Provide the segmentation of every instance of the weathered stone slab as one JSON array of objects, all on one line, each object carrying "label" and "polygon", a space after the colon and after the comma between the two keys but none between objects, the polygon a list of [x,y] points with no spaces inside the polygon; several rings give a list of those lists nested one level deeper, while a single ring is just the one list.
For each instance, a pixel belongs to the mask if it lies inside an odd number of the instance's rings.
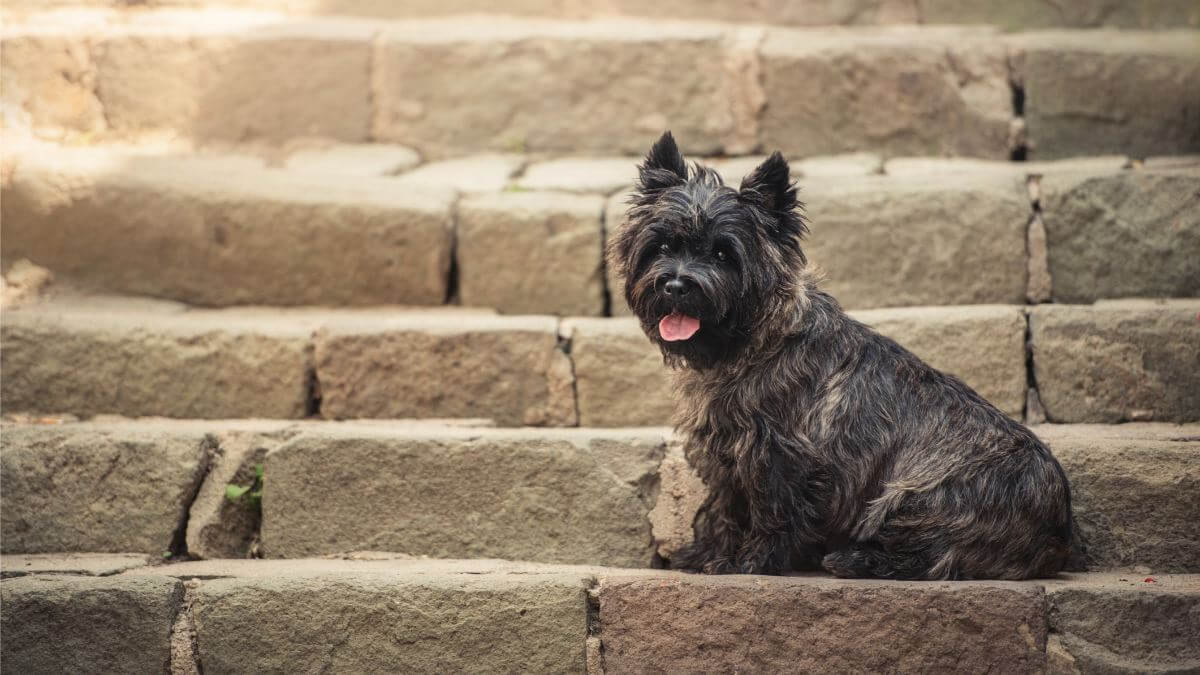
[{"label": "weathered stone slab", "polygon": [[1200,577],[1193,575],[1170,577],[1130,575],[1125,579],[1106,579],[1088,583],[1073,579],[1048,583],[1050,629],[1061,641],[1079,672],[1186,672],[1200,670],[1200,592]]},{"label": "weathered stone slab", "polygon": [[316,371],[322,394],[321,415],[334,419],[362,417],[409,418],[490,418],[500,425],[574,425],[576,421],[570,360],[557,346],[557,325],[553,317],[500,317],[481,312],[446,312],[412,311],[388,314],[364,312],[331,317],[315,340]]},{"label": "weathered stone slab", "polygon": [[965,582],[847,582],[826,578],[678,575],[664,575],[641,578],[600,577],[600,635],[606,671],[711,672],[924,672],[944,670],[991,670],[1034,671],[1042,667],[1046,640],[1044,593],[1036,585]]},{"label": "weathered stone slab", "polygon": [[1092,306],[1048,305],[1032,308],[1030,317],[1034,371],[1039,393],[1050,422],[1200,421],[1200,300],[1127,300],[1102,302]]},{"label": "weathered stone slab", "polygon": [[201,305],[262,304],[290,305],[309,304],[354,305],[399,303],[440,304],[446,297],[451,244],[450,217],[452,193],[427,189],[397,190],[391,179],[350,176],[324,176],[265,169],[247,159],[235,157],[135,156],[98,147],[21,156],[3,196],[4,261],[26,258],[52,270],[57,277],[91,288],[169,298]]},{"label": "weathered stone slab", "polygon": [[1200,10],[1188,0],[1140,0],[1134,3],[1123,0],[1073,0],[1067,3],[1056,3],[1043,0],[1013,0],[999,4],[988,0],[917,0],[917,10],[923,22],[933,24],[992,24],[1015,30],[1042,27],[1087,27],[1106,26],[1127,28],[1170,29],[1200,26]]},{"label": "weathered stone slab", "polygon": [[44,136],[54,136],[68,133],[91,134],[105,131],[107,127],[102,106],[95,93],[96,67],[92,61],[87,42],[82,36],[10,33],[6,30],[0,43],[0,75],[5,83],[1,96],[6,126],[24,127]]},{"label": "weathered stone slab", "polygon": [[109,576],[130,569],[145,566],[149,561],[147,554],[71,553],[58,553],[54,554],[11,554],[0,555],[0,579],[31,575],[46,574],[63,574],[79,576]]},{"label": "weathered stone slab", "polygon": [[787,155],[805,156],[871,150],[887,154],[958,155],[999,158],[1008,157],[1010,123],[1012,115],[1005,48],[988,30],[981,28],[909,27],[850,31],[779,29],[769,31],[761,48],[763,85],[769,100],[762,117],[761,136],[765,150],[781,150]]},{"label": "weathered stone slab", "polygon": [[602,226],[603,198],[592,195],[572,195],[550,192],[506,192],[465,198],[458,206],[457,256],[460,301],[463,305],[494,308],[505,313],[550,313],[564,315],[597,315],[603,313],[604,293],[602,267]]},{"label": "weathered stone slab", "polygon": [[327,668],[333,672],[584,672],[583,644],[587,627],[586,573],[550,568],[539,573],[513,572],[485,567],[479,572],[434,571],[423,575],[406,574],[403,568],[390,572],[351,572],[222,579],[203,582],[192,594],[199,658],[206,672],[293,672],[299,669]]},{"label": "weathered stone slab", "polygon": [[660,350],[648,340],[635,319],[582,319],[565,320],[561,330],[570,342],[576,382],[575,387],[581,426],[669,425],[675,406],[671,371],[664,365]]},{"label": "weathered stone slab", "polygon": [[4,507],[0,512],[0,534],[4,553],[76,552],[136,552],[159,555],[171,549],[175,534],[206,471],[208,445],[202,433],[174,428],[168,423],[145,423],[137,425],[72,424],[61,426],[6,426],[0,456],[0,478],[5,486]]},{"label": "weathered stone slab", "polygon": [[369,23],[340,20],[319,21],[228,11],[150,14],[135,22],[120,23],[99,31],[94,44],[97,92],[111,129],[125,134],[168,129],[202,140],[247,141],[256,140],[278,141],[300,136],[319,136],[357,142],[368,139],[371,108],[369,73],[374,29]]},{"label": "weathered stone slab", "polygon": [[[632,194],[630,190],[622,190],[609,197],[606,203],[604,217],[605,241],[611,241],[616,235],[627,223],[626,216],[629,205],[629,200]],[[633,316],[625,298],[623,281],[612,266],[609,266],[605,259],[605,280],[609,297],[609,309],[612,316]]]},{"label": "weathered stone slab", "polygon": [[115,299],[64,301],[33,305],[6,312],[0,334],[5,369],[2,386],[5,410],[50,413],[66,412],[84,416],[103,413],[203,418],[246,417],[302,418],[306,413],[311,327],[266,311],[253,315],[219,311],[187,311],[176,304]]},{"label": "weathered stone slab", "polygon": [[190,556],[204,558],[246,558],[257,552],[261,515],[245,495],[235,502],[226,497],[226,489],[228,485],[254,486],[258,467],[262,466],[269,449],[277,446],[296,430],[271,434],[222,430],[213,434],[216,440],[209,471],[190,508],[186,534],[187,549]]},{"label": "weathered stone slab", "polygon": [[1102,173],[1048,174],[1041,179],[1041,203],[1047,238],[1049,271],[1052,281],[1052,295],[1056,302],[1080,303],[1105,298],[1134,297],[1200,297],[1200,166],[1187,169],[1130,171]]},{"label": "weathered stone slab", "polygon": [[325,175],[392,176],[413,168],[420,163],[420,156],[411,149],[403,146],[377,143],[333,143],[329,144],[316,144],[312,147],[302,147],[290,153],[283,162],[284,168],[293,171],[302,171]]},{"label": "weathered stone slab", "polygon": [[1151,155],[1196,152],[1200,147],[1200,93],[1194,83],[1200,79],[1200,44],[1193,31],[1051,31],[1015,35],[1006,39],[1013,52],[1014,77],[1025,91],[1024,114],[1035,158],[1046,158],[1115,153],[1141,158]]},{"label": "weathered stone slab", "polygon": [[[414,145],[428,158],[482,150],[642,154],[665,129],[672,129],[688,152],[715,153],[744,133],[761,103],[753,74],[739,67],[735,53],[742,42],[715,25],[643,22],[613,19],[584,22],[531,21],[490,17],[448,19],[393,24],[380,37],[374,71],[374,137]],[[464,100],[487,101],[488,105],[463,105]]]},{"label": "weathered stone slab", "polygon": [[608,194],[637,182],[639,160],[630,157],[616,158],[606,157],[602,158],[564,158],[535,163],[527,167],[515,184],[518,188],[532,190],[550,190],[583,193]]},{"label": "weathered stone slab", "polygon": [[1024,303],[1026,288],[1025,233],[1031,212],[1023,177],[986,173],[955,176],[870,177],[804,181],[803,185],[811,231],[805,249],[809,257],[826,275],[825,288],[847,308],[994,303]]},{"label": "weathered stone slab", "polygon": [[384,550],[436,557],[496,557],[521,560],[648,567],[652,554],[649,525],[650,487],[666,446],[662,429],[620,431],[467,429],[446,428],[408,431],[323,429],[299,436],[267,455],[262,538],[267,556],[294,557],[357,550]]},{"label": "weathered stone slab", "polygon": [[505,188],[513,175],[519,171],[527,159],[522,155],[495,153],[429,162],[398,176],[394,183],[399,189],[418,188],[452,189],[461,193],[496,192]]},{"label": "weathered stone slab", "polygon": [[1099,426],[1079,431],[1070,426],[1043,425],[1035,428],[1064,467],[1071,484],[1073,506],[1083,548],[1082,562],[1092,570],[1130,569],[1142,565],[1161,572],[1195,572],[1200,571],[1200,493],[1200,425],[1186,425],[1178,429],[1175,436],[1147,433],[1148,438],[1127,438]]},{"label": "weathered stone slab", "polygon": [[117,673],[150,673],[168,671],[170,652],[169,633],[183,594],[182,583],[175,579],[146,577],[104,577],[29,576],[5,581],[0,585],[0,630],[5,634],[0,653],[6,672],[39,673],[96,672]]}]

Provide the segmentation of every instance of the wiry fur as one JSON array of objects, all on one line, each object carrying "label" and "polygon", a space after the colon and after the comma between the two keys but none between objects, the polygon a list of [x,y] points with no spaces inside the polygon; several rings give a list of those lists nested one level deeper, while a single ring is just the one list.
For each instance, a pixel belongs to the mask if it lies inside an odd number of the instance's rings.
[{"label": "wiry fur", "polygon": [[[1071,540],[1070,496],[1063,470],[1043,443],[956,378],[933,369],[894,342],[847,316],[808,272],[800,241],[807,231],[785,161],[777,152],[734,190],[709,169],[686,166],[669,132],[654,146],[640,170],[640,185],[629,212],[629,225],[610,243],[610,262],[624,275],[626,298],[650,339],[661,346],[666,362],[677,369],[681,405],[676,419],[690,458],[710,491],[694,522],[695,542],[671,558],[671,567],[715,573],[778,573],[822,567],[839,576],[915,579],[1024,578],[1053,575],[1064,566]],[[701,330],[688,341],[666,342],[658,334],[658,320],[675,310],[700,319]],[[682,297],[661,292],[666,279],[684,279],[693,291]]]}]

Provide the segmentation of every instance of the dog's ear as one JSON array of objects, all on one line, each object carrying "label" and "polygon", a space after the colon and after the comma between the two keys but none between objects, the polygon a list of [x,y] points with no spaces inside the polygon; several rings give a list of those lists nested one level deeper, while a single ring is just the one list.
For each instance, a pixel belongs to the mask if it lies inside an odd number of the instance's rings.
[{"label": "dog's ear", "polygon": [[670,131],[666,131],[651,149],[645,160],[639,167],[639,191],[644,194],[651,194],[673,186],[683,184],[687,177],[687,167],[683,158]]},{"label": "dog's ear", "polygon": [[797,206],[796,186],[791,181],[789,165],[780,152],[776,151],[753,171],[744,178],[740,186],[739,197],[742,201],[754,204],[770,212],[777,213],[787,213]]},{"label": "dog's ear", "polygon": [[798,247],[799,240],[808,233],[807,223],[803,214],[803,204],[797,200],[797,186],[791,181],[789,165],[780,152],[777,151],[743,179],[738,196],[741,201],[758,207],[771,216],[763,225],[776,240],[787,245]]}]

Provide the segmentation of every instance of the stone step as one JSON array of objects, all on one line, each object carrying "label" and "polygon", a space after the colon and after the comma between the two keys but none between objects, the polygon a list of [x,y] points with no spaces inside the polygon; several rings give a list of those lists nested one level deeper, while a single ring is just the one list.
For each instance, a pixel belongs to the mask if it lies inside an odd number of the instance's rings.
[{"label": "stone step", "polygon": [[[447,300],[512,313],[576,315],[628,314],[620,281],[604,273],[603,244],[607,235],[621,227],[637,165],[632,158],[541,158],[531,155],[489,155],[417,165],[411,150],[398,146],[363,144],[303,147],[265,164],[258,156],[185,152],[169,145],[72,148],[19,143],[6,155],[3,176],[4,265],[27,258],[75,286],[105,292],[147,295],[214,307],[243,304],[300,305],[441,304]],[[1122,156],[1045,162],[1002,162],[880,157],[862,153],[794,161],[812,230],[805,252],[826,275],[826,287],[848,308],[1057,301],[1086,302],[1108,297],[1200,297],[1200,157],[1135,163]],[[704,159],[735,185],[762,157]]]},{"label": "stone step", "polygon": [[22,672],[126,671],[217,672],[290,672],[320,667],[336,672],[756,672],[993,670],[1007,672],[1185,672],[1199,667],[1200,576],[1194,575],[1068,575],[1058,579],[1015,583],[846,581],[823,577],[699,576],[668,572],[488,561],[323,560],[217,561],[143,567],[109,577],[30,575],[1,582],[5,667]]},{"label": "stone step", "polygon": [[[485,13],[551,18],[609,18],[615,16],[642,17],[660,19],[703,18],[709,20],[803,26],[847,25],[934,24],[992,24],[1015,30],[1042,27],[1108,27],[1158,29],[1200,28],[1200,12],[1185,0],[1142,0],[1136,4],[1109,0],[1076,0],[1063,6],[1050,5],[1041,0],[1016,0],[1000,5],[992,3],[966,3],[955,0],[860,0],[850,3],[830,3],[823,0],[784,0],[770,4],[722,2],[718,0],[673,0],[666,2],[646,3],[633,0],[569,0],[547,3],[524,0],[455,0],[451,2],[427,0],[398,3],[375,0],[241,0],[239,7],[306,15],[319,14],[391,18],[420,18],[434,16]],[[6,12],[40,11],[55,7],[128,8],[127,0],[11,0],[5,4]],[[226,7],[229,3],[222,0],[143,0],[138,6],[181,8]]]},{"label": "stone step", "polygon": [[[675,551],[690,538],[691,517],[705,493],[665,428],[589,429],[501,429],[465,424],[212,421],[113,420],[83,423],[6,425],[0,464],[6,499],[0,517],[0,543],[5,554],[83,551],[233,557],[256,553],[277,559],[380,550],[438,558],[489,557],[644,568]],[[1154,424],[1116,425],[1037,425],[1032,427],[1059,458],[1071,482],[1081,548],[1071,568],[1098,570],[1138,570],[1172,573],[1200,570],[1200,425]],[[261,525],[253,506],[225,498],[226,485],[251,483],[256,463],[262,466]]]},{"label": "stone step", "polygon": [[[63,296],[5,311],[0,340],[6,370],[0,388],[8,413],[149,416],[188,418],[487,418],[502,426],[616,426],[668,424],[674,405],[670,373],[635,319],[498,315],[484,311],[387,308],[353,310],[252,308],[209,310],[138,299]],[[1110,300],[1091,305],[917,307],[853,311],[851,315],[902,344],[935,367],[959,377],[1008,415],[1039,420],[1037,407],[1027,410],[1030,389],[1035,387],[1046,417],[1053,422],[1200,421],[1200,300]]]},{"label": "stone step", "polygon": [[[410,144],[429,157],[484,151],[643,153],[663,130],[670,127],[689,152],[738,154],[760,148],[804,155],[864,150],[895,154],[965,155],[1002,159],[1025,146],[1046,157],[1119,152],[1139,157],[1200,150],[1194,82],[1200,75],[1200,47],[1192,30],[1040,32],[1009,36],[985,27],[901,26],[830,29],[771,27],[692,21],[695,11],[672,18],[613,18],[590,21],[476,15],[387,21],[220,9],[114,10],[78,8],[22,16],[4,25],[5,103],[21,123],[48,135],[123,136],[166,131],[203,141],[279,140],[312,135],[355,141],[374,139]],[[1195,11],[1172,11],[1195,26]],[[929,18],[952,19],[949,10]]]}]

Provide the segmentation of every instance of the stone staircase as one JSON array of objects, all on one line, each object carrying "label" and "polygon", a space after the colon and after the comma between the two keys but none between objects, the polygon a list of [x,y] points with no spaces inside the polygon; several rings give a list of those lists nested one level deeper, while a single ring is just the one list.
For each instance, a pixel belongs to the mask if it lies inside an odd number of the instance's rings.
[{"label": "stone staircase", "polygon": [[[3,11],[0,194],[6,303],[1,321],[0,661],[5,672],[478,672],[813,671],[1200,672],[1200,89],[1200,9],[1179,0],[978,3],[908,0],[747,2],[257,0],[223,8],[207,0],[12,0]],[[689,521],[704,493],[672,435],[669,374],[627,310],[601,250],[621,220],[637,158],[668,127],[688,152],[735,184],[774,148],[790,157],[814,231],[806,250],[850,313],[966,382],[1049,443],[1070,477],[1082,544],[1068,575],[1027,582],[840,581],[823,575],[702,577],[657,570],[691,535]],[[33,263],[55,277],[44,289],[21,278]]]}]

